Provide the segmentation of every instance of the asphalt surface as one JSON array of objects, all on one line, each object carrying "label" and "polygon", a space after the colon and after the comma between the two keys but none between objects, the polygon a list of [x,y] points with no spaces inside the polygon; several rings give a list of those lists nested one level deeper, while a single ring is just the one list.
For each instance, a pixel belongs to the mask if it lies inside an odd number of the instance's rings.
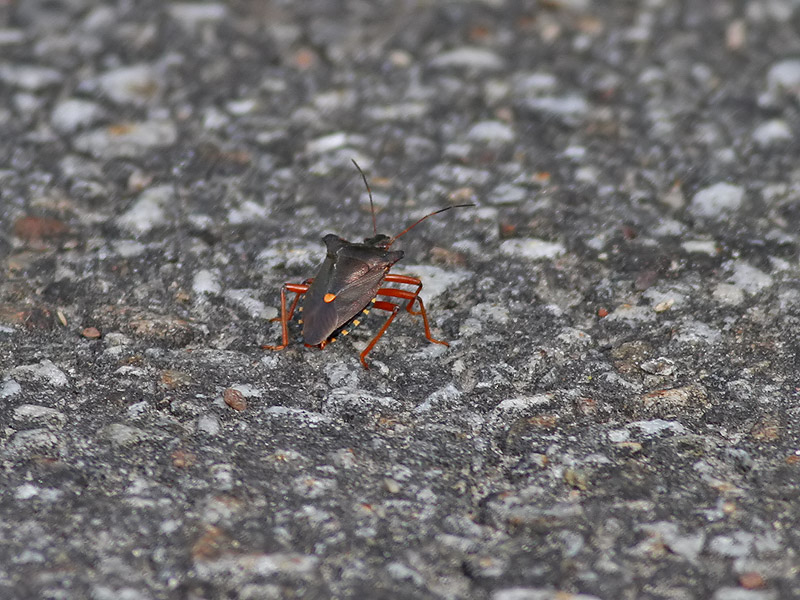
[{"label": "asphalt surface", "polygon": [[[305,598],[547,600],[774,600],[800,597],[800,469],[798,326],[800,315],[800,5],[795,1],[344,1],[179,3],[154,1],[5,0],[0,13],[0,598],[93,599]],[[378,231],[392,236],[426,213],[450,204],[475,203],[428,219],[392,246],[406,253],[393,272],[421,277],[433,335],[451,346],[428,343],[419,318],[402,312],[361,367],[357,356],[382,325],[378,311],[322,351],[304,347],[295,321],[289,348],[275,353],[280,284],[311,278],[324,257],[323,234],[334,233],[354,242],[373,235],[368,197],[352,159],[364,169],[374,193]]]}]

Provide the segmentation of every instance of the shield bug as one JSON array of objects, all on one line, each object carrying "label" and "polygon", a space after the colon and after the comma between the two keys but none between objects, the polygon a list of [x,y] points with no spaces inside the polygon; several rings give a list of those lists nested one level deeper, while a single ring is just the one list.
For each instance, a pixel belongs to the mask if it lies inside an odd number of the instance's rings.
[{"label": "shield bug", "polygon": [[[357,163],[353,161],[362,177],[369,196],[373,223],[373,236],[365,239],[363,243],[350,242],[334,234],[328,234],[322,238],[328,252],[315,277],[299,284],[285,283],[281,288],[281,316],[275,319],[281,323],[282,339],[280,345],[263,347],[272,350],[283,350],[288,344],[288,324],[296,310],[302,313],[302,335],[305,346],[322,349],[338,337],[347,335],[351,327],[359,325],[361,317],[374,309],[389,312],[388,318],[360,355],[361,364],[368,369],[366,357],[386,331],[403,305],[408,313],[422,317],[425,337],[431,342],[448,346],[447,342],[433,338],[424,304],[419,295],[423,285],[419,278],[390,273],[390,268],[405,256],[402,250],[389,250],[396,240],[428,218],[453,208],[473,206],[475,204],[461,204],[445,207],[427,214],[393,237],[377,233],[377,229],[373,199],[367,179]],[[287,311],[287,292],[296,294]],[[404,285],[412,288],[382,287],[385,283]],[[304,301],[298,309],[298,302],[302,296]]]}]

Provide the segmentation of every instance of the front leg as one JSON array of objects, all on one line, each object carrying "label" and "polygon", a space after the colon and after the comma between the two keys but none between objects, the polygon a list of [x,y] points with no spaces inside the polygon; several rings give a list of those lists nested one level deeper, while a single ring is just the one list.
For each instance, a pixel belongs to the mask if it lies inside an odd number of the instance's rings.
[{"label": "front leg", "polygon": [[[280,345],[264,345],[262,348],[276,351],[284,349],[288,344],[288,323],[291,319],[294,313],[300,297],[308,291],[309,285],[313,280],[308,280],[302,284],[284,283],[281,288],[281,316],[271,320],[273,321],[280,320],[281,324],[282,340]],[[296,295],[288,312],[286,309],[286,291],[297,294]]]}]

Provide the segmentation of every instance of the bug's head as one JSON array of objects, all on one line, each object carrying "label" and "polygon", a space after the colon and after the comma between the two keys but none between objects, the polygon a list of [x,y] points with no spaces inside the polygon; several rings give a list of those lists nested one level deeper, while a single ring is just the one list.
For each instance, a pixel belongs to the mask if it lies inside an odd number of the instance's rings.
[{"label": "bug's head", "polygon": [[384,234],[377,234],[372,237],[364,239],[364,244],[366,245],[384,249],[388,248],[392,240],[390,237]]}]

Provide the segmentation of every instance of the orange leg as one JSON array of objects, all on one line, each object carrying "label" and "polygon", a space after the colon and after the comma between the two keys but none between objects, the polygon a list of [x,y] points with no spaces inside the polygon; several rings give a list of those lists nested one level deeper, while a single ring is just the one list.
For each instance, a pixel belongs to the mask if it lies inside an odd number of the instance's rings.
[{"label": "orange leg", "polygon": [[[427,314],[422,300],[418,295],[422,287],[421,281],[415,280],[418,287],[414,292],[410,291],[392,288],[380,288],[377,292],[378,295],[407,299],[406,309],[409,313],[422,316],[426,338],[431,342],[449,346],[447,342],[433,338],[430,329]],[[416,301],[419,305],[419,312],[411,310]],[[414,279],[408,277],[405,279]],[[397,277],[405,277],[403,276],[394,276]]]},{"label": "orange leg", "polygon": [[[433,338],[430,330],[429,323],[423,301],[418,295],[423,286],[419,279],[407,276],[388,274],[384,281],[417,286],[417,290],[411,291],[394,288],[381,288],[377,291],[376,295],[407,300],[405,307],[409,313],[422,316],[425,332],[425,337],[431,342],[449,346],[447,342]],[[389,317],[361,354],[360,359],[364,368],[369,368],[365,358],[380,339],[396,316],[401,306],[388,301],[377,300],[371,305],[375,308],[392,312]],[[419,311],[412,310],[415,302],[419,303]]]},{"label": "orange leg", "polygon": [[[418,278],[402,275],[398,275],[390,273],[385,277],[385,281],[395,283],[406,284],[416,286],[417,289],[412,292],[417,297],[422,288],[423,284]],[[412,310],[414,302],[413,301],[406,304],[406,310],[413,315],[420,315],[424,313],[424,308],[419,312]],[[422,306],[422,301],[418,298],[421,308]],[[424,320],[427,321],[426,315]]]},{"label": "orange leg", "polygon": [[379,339],[380,339],[396,316],[400,307],[397,305],[390,302],[377,300],[371,304],[375,308],[391,312],[389,317],[378,332],[369,343],[365,349],[360,355],[360,360],[365,369],[369,369],[368,363],[366,361],[367,354],[372,350]]},{"label": "orange leg", "polygon": [[[281,345],[268,345],[262,346],[262,348],[272,350],[283,350],[288,344],[288,323],[291,319],[294,313],[300,297],[308,291],[309,285],[314,280],[307,280],[302,284],[285,283],[281,288],[281,316],[271,320],[274,321],[281,320],[282,340]],[[286,291],[295,293],[296,295],[288,312],[286,309]]]}]

